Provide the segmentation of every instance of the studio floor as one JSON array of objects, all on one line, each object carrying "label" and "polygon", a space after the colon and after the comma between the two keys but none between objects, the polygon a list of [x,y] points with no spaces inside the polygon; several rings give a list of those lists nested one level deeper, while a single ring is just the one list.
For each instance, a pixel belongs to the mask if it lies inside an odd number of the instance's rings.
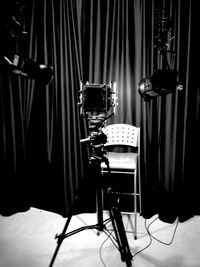
[{"label": "studio floor", "polygon": [[[196,216],[184,222],[177,225],[177,220],[172,224],[168,224],[161,221],[155,216],[146,221],[146,226],[150,225],[149,231],[153,237],[150,237],[145,226],[145,219],[139,215],[138,220],[138,239],[134,241],[133,232],[133,215],[122,214],[130,249],[133,256],[132,266],[137,267],[200,267],[200,216]],[[0,267],[48,267],[54,252],[57,244],[54,238],[56,233],[61,233],[66,222],[66,218],[54,213],[34,208],[30,208],[27,212],[20,212],[7,217],[0,216]],[[59,250],[53,266],[58,267],[99,267],[103,266],[110,267],[122,267],[127,265],[121,259],[119,252],[110,239],[102,232],[98,236],[96,230],[91,229],[83,231],[67,238],[63,242]],[[83,226],[96,224],[96,214],[81,214],[73,217],[68,228],[68,232]],[[107,218],[107,212],[103,214]],[[173,240],[172,244],[166,246]],[[154,219],[156,220],[151,224]]]}]

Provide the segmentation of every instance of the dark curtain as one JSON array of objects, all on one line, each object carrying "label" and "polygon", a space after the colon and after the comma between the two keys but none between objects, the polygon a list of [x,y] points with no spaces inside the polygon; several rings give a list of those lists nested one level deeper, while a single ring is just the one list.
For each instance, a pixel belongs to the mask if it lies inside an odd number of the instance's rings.
[{"label": "dark curtain", "polygon": [[[160,97],[149,102],[144,102],[142,112],[142,125],[143,135],[142,139],[143,143],[143,147],[142,151],[143,157],[142,165],[143,193],[144,200],[143,213],[144,217],[149,217],[158,212],[160,219],[169,222],[173,222],[178,216],[180,221],[183,221],[195,214],[199,214],[198,175],[198,162],[196,155],[199,150],[199,98],[199,88],[197,79],[199,55],[198,49],[199,45],[197,38],[197,8],[192,1],[186,1],[183,3],[180,1],[155,1],[154,5],[154,9],[150,16],[154,26],[154,35],[151,31],[151,36],[155,36],[155,20],[157,8],[164,3],[167,10],[172,19],[172,24],[170,40],[170,48],[176,52],[175,59],[173,54],[168,59],[170,67],[178,70],[178,78],[184,89],[165,96]],[[146,75],[153,74],[153,67],[157,66],[153,53],[150,60],[146,64],[148,68],[149,62],[154,62],[147,70]],[[151,47],[151,51],[155,51]]]},{"label": "dark curtain", "polygon": [[[34,80],[18,77],[13,73],[8,73],[2,65],[1,86],[1,156],[3,164],[1,164],[1,189],[6,193],[1,195],[1,209],[3,214],[8,214],[32,206],[58,212],[66,216],[75,196],[79,182],[82,178],[83,167],[82,166],[80,141],[80,126],[78,104],[78,93],[80,81],[82,77],[82,28],[81,24],[82,16],[82,1],[26,1],[24,10],[25,28],[29,37],[17,42],[23,57],[32,59],[40,63],[52,65],[54,70],[52,82],[46,86],[39,80]],[[15,37],[14,40],[6,39],[4,44],[6,56],[16,52],[12,45],[16,41]],[[14,49],[10,51],[8,46]]]},{"label": "dark curtain", "polygon": [[[52,82],[46,86],[39,81],[26,79],[10,72],[1,64],[0,84],[1,94],[0,128],[1,182],[1,214],[7,214],[26,209],[33,206],[54,211],[67,216],[77,191],[87,171],[88,157],[87,149],[80,144],[80,139],[88,136],[86,124],[80,114],[78,104],[79,99],[80,81],[100,83],[117,82],[118,94],[118,105],[115,114],[108,123],[117,122],[130,123],[141,127],[141,161],[143,216],[148,217],[158,213],[161,219],[172,222],[177,216],[184,220],[200,211],[197,186],[198,176],[198,158],[194,156],[199,150],[198,131],[199,113],[199,101],[198,70],[197,65],[199,57],[198,48],[198,17],[196,13],[197,8],[192,1],[159,1],[87,0],[31,0],[25,2],[25,23],[29,38],[21,46],[24,55],[39,62],[53,65],[54,73]],[[159,2],[164,3],[173,20],[170,43],[171,48],[175,50],[176,56],[169,58],[170,65],[178,69],[180,82],[184,84],[184,89],[145,103],[138,93],[137,86],[140,80],[153,72],[155,65],[155,56],[154,45],[156,8]],[[16,50],[8,39],[6,46]],[[11,54],[11,50],[4,47],[5,53]],[[5,39],[0,42],[5,44]]]}]

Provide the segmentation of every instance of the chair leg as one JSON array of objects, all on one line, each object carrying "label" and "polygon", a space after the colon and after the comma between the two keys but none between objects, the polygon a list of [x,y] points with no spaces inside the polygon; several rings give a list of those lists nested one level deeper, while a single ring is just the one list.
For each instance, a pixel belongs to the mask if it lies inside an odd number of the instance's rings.
[{"label": "chair leg", "polygon": [[134,215],[135,219],[135,226],[134,239],[137,240],[137,213],[136,211]]},{"label": "chair leg", "polygon": [[140,164],[140,155],[138,158],[138,186],[139,200],[139,211],[141,215],[142,213],[142,207],[141,192],[141,179]]},{"label": "chair leg", "polygon": [[136,172],[135,170],[134,177],[134,213],[135,225],[134,238],[136,241],[137,237],[137,185],[136,176]]}]

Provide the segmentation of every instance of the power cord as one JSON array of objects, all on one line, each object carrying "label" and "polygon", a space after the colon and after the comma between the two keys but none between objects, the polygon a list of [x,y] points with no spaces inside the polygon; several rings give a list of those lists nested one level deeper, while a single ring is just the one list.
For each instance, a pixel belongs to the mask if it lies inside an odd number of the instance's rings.
[{"label": "power cord", "polygon": [[[169,243],[164,242],[155,237],[150,231],[150,228],[155,221],[159,219],[159,217],[157,217],[150,222],[148,226],[147,225],[147,220],[146,218],[144,222],[145,228],[149,237],[149,243],[142,249],[138,251],[133,255],[133,259],[139,254],[143,251],[150,247],[150,246],[152,243],[153,239],[160,243],[164,245],[170,245],[173,243],[175,236],[176,231],[178,227],[179,223],[178,218],[173,232],[173,234],[171,240]],[[107,237],[102,243],[99,250],[99,254],[101,261],[104,266],[105,267],[107,267],[104,262],[102,256],[101,252],[103,247],[103,246],[109,238],[117,249],[119,250],[115,242],[117,242],[116,241],[113,235],[112,236],[113,231],[114,230],[110,231],[106,229],[104,232],[107,236]],[[106,224],[110,222],[110,220],[106,220]]]},{"label": "power cord", "polygon": [[107,234],[107,237],[102,243],[99,250],[99,256],[102,263],[104,267],[107,267],[102,257],[102,250],[103,246],[110,237],[112,235],[112,231],[108,236]]},{"label": "power cord", "polygon": [[[137,255],[141,253],[141,252],[145,250],[149,247],[150,247],[150,246],[152,243],[152,237],[150,233],[149,232],[148,228],[146,224],[147,224],[147,221],[146,218],[144,222],[145,226],[145,230],[146,228],[150,241],[149,239],[149,244],[148,244],[142,249],[138,251],[133,255],[133,260],[136,256]],[[154,221],[150,223],[151,225]]]},{"label": "power cord", "polygon": [[150,226],[160,217],[157,217],[149,224],[148,229],[146,229],[149,235],[151,235],[151,237],[160,243],[164,245],[171,245],[173,243],[175,235],[177,229],[179,224],[179,220],[177,219],[175,227],[173,233],[171,240],[169,243],[164,242],[161,240],[160,240],[154,236],[154,235],[150,233]]},{"label": "power cord", "polygon": [[106,226],[110,221],[111,223],[111,219],[110,218],[104,221],[105,229],[103,231],[107,236],[107,237],[102,243],[99,250],[99,256],[102,263],[104,267],[107,267],[102,257],[102,250],[103,246],[109,238],[111,240],[114,245],[117,249],[118,250],[119,250],[117,246],[115,237],[112,235],[113,231],[114,230],[109,231],[106,227]]},{"label": "power cord", "polygon": [[177,220],[174,231],[172,237],[171,241],[168,243],[162,241],[157,238],[153,235],[152,235],[150,231],[150,227],[155,221],[159,219],[159,217],[157,217],[151,222],[150,223],[147,227],[147,219],[145,219],[145,228],[147,232],[150,239],[149,244],[145,247],[137,252],[133,255],[133,258],[140,253],[149,247],[150,247],[151,243],[152,245],[152,240],[154,239],[158,242],[164,245],[171,245],[174,239],[177,228],[179,223],[178,218]]}]

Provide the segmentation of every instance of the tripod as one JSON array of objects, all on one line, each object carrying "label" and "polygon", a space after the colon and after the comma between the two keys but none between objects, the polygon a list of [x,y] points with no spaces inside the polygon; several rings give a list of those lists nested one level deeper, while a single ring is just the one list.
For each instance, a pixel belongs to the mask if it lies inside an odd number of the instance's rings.
[{"label": "tripod", "polygon": [[124,227],[121,214],[118,203],[117,196],[112,189],[107,183],[103,181],[103,177],[101,173],[101,162],[105,162],[109,168],[109,163],[102,150],[102,145],[92,145],[93,152],[90,158],[89,163],[89,168],[92,173],[95,177],[96,202],[97,224],[88,226],[81,227],[68,233],[66,233],[72,217],[76,208],[79,203],[80,199],[80,195],[78,193],[76,196],[71,210],[65,225],[61,234],[57,234],[55,237],[57,240],[57,246],[54,253],[50,263],[49,267],[52,267],[60,247],[64,239],[75,234],[88,229],[95,229],[100,232],[100,231],[104,231],[105,227],[106,227],[103,218],[103,205],[102,194],[103,192],[106,202],[107,200],[110,218],[115,236],[122,261],[125,262],[127,267],[132,267],[132,255],[129,246]]}]

